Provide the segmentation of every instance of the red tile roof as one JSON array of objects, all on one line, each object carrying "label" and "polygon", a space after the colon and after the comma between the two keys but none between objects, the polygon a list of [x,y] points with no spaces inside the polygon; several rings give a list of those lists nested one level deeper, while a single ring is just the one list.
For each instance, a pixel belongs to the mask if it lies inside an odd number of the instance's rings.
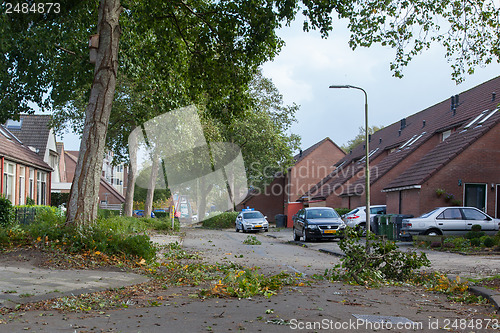
[{"label": "red tile roof", "polygon": [[2,125],[0,125],[0,157],[4,157],[9,160],[18,163],[37,168],[43,170],[48,171],[52,171],[52,169],[48,164],[44,162],[42,158],[30,149],[24,145],[9,131]]},{"label": "red tile roof", "polygon": [[[497,111],[488,119],[480,125],[473,125],[465,130],[463,126],[444,141],[439,144],[419,161],[408,169],[397,178],[390,183],[385,189],[398,188],[416,185],[421,185],[447,164],[478,139],[495,126],[500,123],[500,112]],[[482,117],[487,117],[488,113]]]},{"label": "red tile roof", "polygon": [[[448,99],[413,115],[406,117],[405,122],[406,126],[402,127],[402,122],[396,122],[372,134],[370,145],[371,156],[370,162],[383,154],[387,154],[389,149],[396,148],[396,150],[385,157],[377,164],[377,173],[371,173],[370,183],[374,183],[430,138],[436,134],[452,128],[462,127],[486,110],[492,110],[497,107],[499,100],[492,100],[492,93],[500,90],[500,76],[459,94],[459,104],[453,112],[450,100]],[[336,164],[338,166],[342,164],[345,169],[356,168],[356,163],[364,158],[365,153],[364,142],[356,147],[352,151]],[[466,147],[465,143],[459,148],[460,139],[453,150],[442,150],[442,163],[446,163],[454,153]],[[344,189],[343,195],[353,195],[355,186],[365,182],[363,176],[348,188]],[[321,196],[330,195],[332,191],[324,191],[320,190],[312,196]],[[397,184],[405,184],[412,181],[401,179],[402,174]],[[339,187],[347,180],[338,178]],[[331,178],[330,183],[335,182],[337,178]],[[424,172],[432,172],[432,170],[426,168]],[[334,184],[329,184],[329,188],[335,188]],[[472,132],[463,136],[468,137]],[[409,171],[404,174],[407,178]],[[492,117],[489,121],[497,118]]]}]

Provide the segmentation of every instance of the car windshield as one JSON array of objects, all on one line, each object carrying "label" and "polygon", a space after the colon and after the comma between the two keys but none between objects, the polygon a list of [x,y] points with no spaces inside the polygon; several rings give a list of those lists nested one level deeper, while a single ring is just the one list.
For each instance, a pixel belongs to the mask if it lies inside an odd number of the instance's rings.
[{"label": "car windshield", "polygon": [[331,218],[337,218],[339,217],[335,210],[331,209],[313,209],[315,210],[311,210],[307,211],[306,216],[307,219],[312,219]]},{"label": "car windshield", "polygon": [[255,211],[253,212],[248,212],[243,214],[243,217],[246,219],[252,219],[263,218],[263,216],[261,212]]},{"label": "car windshield", "polygon": [[437,209],[433,209],[435,210],[430,211],[426,213],[425,213],[418,218],[426,218],[433,214],[435,212],[436,212]]}]

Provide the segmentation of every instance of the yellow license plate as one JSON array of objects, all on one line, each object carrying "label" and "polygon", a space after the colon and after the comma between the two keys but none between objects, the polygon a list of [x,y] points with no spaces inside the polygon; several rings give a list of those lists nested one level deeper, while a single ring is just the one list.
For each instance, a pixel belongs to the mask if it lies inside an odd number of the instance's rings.
[{"label": "yellow license plate", "polygon": [[261,226],[263,225],[257,225],[254,227],[259,228],[263,227]]},{"label": "yellow license plate", "polygon": [[324,233],[328,234],[332,234],[336,233],[336,230],[324,230]]}]

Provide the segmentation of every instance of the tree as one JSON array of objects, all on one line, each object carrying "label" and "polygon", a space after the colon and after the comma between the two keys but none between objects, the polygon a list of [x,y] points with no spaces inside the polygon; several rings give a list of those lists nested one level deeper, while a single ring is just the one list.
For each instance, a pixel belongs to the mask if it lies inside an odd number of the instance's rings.
[{"label": "tree", "polygon": [[[342,150],[347,153],[355,147],[361,143],[365,142],[365,128],[363,127],[359,127],[359,132],[354,138],[350,140],[345,144],[341,146]],[[384,128],[384,126],[371,126],[373,127],[369,127],[368,132],[370,135]]]},{"label": "tree", "polygon": [[[446,50],[446,57],[452,61],[453,78],[459,82],[465,73],[471,73],[476,66],[498,60],[500,55],[498,25],[500,14],[493,1],[477,0],[462,2],[447,0],[369,1],[258,1],[222,1],[198,0],[187,2],[180,0],[167,1],[155,0],[150,1],[128,0],[112,0],[90,1],[62,0],[58,2],[59,12],[7,12],[9,3],[3,2],[0,31],[3,37],[0,47],[1,61],[0,87],[3,93],[0,97],[1,121],[18,117],[19,112],[30,111],[30,101],[45,109],[71,101],[75,94],[91,84],[81,147],[82,155],[77,166],[67,215],[69,223],[94,221],[97,211],[97,194],[100,166],[119,71],[131,77],[166,83],[173,72],[180,78],[178,84],[169,87],[169,92],[186,91],[192,100],[206,99],[208,111],[228,125],[234,115],[245,111],[249,101],[245,88],[259,65],[275,56],[283,44],[274,31],[294,19],[300,9],[306,18],[304,30],[318,29],[325,38],[333,27],[332,13],[349,20],[352,33],[350,44],[352,48],[380,43],[395,48],[396,56],[391,66],[396,76],[401,76],[401,69],[416,55],[434,43],[442,44]],[[86,47],[88,36],[97,32],[100,36],[95,66],[89,65]],[[441,32],[441,26],[449,27],[447,31]],[[36,0],[27,0],[28,5]]]}]

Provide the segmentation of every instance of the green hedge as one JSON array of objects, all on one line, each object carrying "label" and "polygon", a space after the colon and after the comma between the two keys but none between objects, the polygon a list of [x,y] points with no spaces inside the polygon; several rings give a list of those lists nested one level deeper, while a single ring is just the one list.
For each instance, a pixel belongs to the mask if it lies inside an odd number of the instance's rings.
[{"label": "green hedge", "polygon": [[202,222],[203,227],[215,229],[223,229],[232,228],[235,226],[235,222],[236,218],[239,213],[240,212],[225,212],[218,215],[211,217],[207,219]]},{"label": "green hedge", "polygon": [[0,226],[3,227],[7,227],[11,225],[13,223],[14,219],[14,213],[12,205],[10,201],[4,197],[0,195]]},{"label": "green hedge", "polygon": [[341,216],[346,214],[352,210],[348,208],[335,208],[336,212]]}]

